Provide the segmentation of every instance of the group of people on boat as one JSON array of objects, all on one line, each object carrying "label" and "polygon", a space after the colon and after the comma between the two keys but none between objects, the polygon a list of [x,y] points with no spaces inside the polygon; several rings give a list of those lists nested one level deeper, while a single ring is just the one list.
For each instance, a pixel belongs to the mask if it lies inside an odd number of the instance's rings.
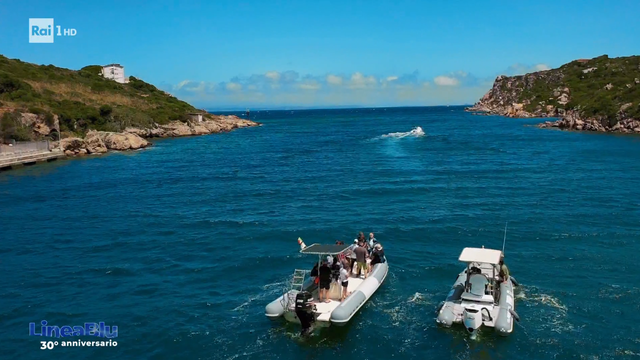
[{"label": "group of people on boat", "polygon": [[[349,296],[348,289],[349,278],[353,275],[359,277],[364,276],[364,278],[368,277],[375,264],[386,262],[383,246],[376,240],[373,233],[369,233],[369,241],[366,240],[363,232],[360,232],[353,245],[345,252],[339,256],[329,256],[321,261],[320,265],[316,263],[311,271],[310,276],[315,277],[315,281],[319,286],[318,297],[319,302],[329,302],[329,292],[332,283],[339,283],[342,288],[341,301]],[[336,245],[344,245],[343,241],[336,241]],[[357,270],[357,274],[353,273]]]},{"label": "group of people on boat", "polygon": [[346,258],[349,263],[349,268],[351,269],[351,273],[357,271],[356,277],[361,277],[362,273],[366,279],[374,266],[376,263],[382,263],[386,262],[383,246],[378,242],[373,233],[369,233],[369,239],[367,240],[363,232],[359,232],[357,237],[347,253]]}]

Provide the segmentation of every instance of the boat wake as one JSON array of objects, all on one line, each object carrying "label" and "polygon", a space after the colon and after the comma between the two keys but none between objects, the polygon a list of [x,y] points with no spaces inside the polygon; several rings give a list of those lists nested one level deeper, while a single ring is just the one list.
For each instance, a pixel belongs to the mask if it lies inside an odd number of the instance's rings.
[{"label": "boat wake", "polygon": [[541,328],[546,328],[549,332],[560,333],[575,330],[574,325],[569,321],[568,314],[568,307],[557,298],[551,295],[545,294],[535,287],[527,287],[527,293],[522,292],[515,297],[522,302],[520,306],[530,308],[535,311],[527,315],[527,318],[538,320],[542,322]]},{"label": "boat wake", "polygon": [[281,281],[265,285],[261,288],[265,291],[256,295],[249,296],[246,301],[234,308],[232,311],[236,312],[237,311],[242,311],[249,305],[253,302],[257,300],[262,300],[266,298],[272,297],[274,295],[281,294],[283,290],[282,289],[290,282],[287,280],[283,280]]},{"label": "boat wake", "polygon": [[408,132],[398,132],[390,133],[383,135],[379,137],[380,139],[389,138],[395,138],[400,139],[398,138],[413,137],[422,137],[426,135],[422,128],[418,126]]}]

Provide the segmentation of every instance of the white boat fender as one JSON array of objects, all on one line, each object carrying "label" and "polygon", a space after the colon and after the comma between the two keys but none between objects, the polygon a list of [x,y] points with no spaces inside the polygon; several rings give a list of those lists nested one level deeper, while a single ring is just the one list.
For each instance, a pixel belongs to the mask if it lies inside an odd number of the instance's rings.
[{"label": "white boat fender", "polygon": [[509,309],[509,310],[511,314],[514,318],[516,321],[520,322],[520,318],[518,314],[513,309]]},{"label": "white boat fender", "polygon": [[298,239],[298,243],[300,246],[301,250],[304,250],[306,247],[306,245],[300,237]]},{"label": "white boat fender", "polygon": [[515,287],[516,287],[520,286],[516,279],[515,278],[511,276],[511,278],[510,276],[511,281]]}]

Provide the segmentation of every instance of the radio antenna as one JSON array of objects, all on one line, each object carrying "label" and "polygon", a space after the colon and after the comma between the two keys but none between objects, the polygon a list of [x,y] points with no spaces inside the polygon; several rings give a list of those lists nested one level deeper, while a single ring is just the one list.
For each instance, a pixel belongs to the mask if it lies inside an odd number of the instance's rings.
[{"label": "radio antenna", "polygon": [[503,242],[502,252],[504,256],[505,245],[506,243],[506,238],[507,232],[508,220],[505,225],[504,235]]}]

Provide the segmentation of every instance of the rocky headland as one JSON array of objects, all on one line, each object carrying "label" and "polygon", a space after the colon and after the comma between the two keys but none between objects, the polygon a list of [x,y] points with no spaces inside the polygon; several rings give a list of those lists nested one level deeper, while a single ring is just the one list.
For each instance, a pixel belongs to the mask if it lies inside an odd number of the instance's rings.
[{"label": "rocky headland", "polygon": [[102,65],[90,65],[77,70],[33,64],[0,56],[0,143],[49,140],[51,149],[61,149],[68,157],[104,153],[110,150],[137,150],[151,145],[148,139],[154,138],[202,135],[225,132],[240,128],[261,125],[255,122],[231,116],[209,114],[140,79],[131,76],[123,83],[102,76]]},{"label": "rocky headland", "polygon": [[559,118],[553,121],[545,121],[537,126],[541,128],[556,128],[566,130],[630,133],[640,133],[640,56],[609,58],[605,55],[592,59],[584,59],[573,61],[558,68],[519,76],[498,76],[490,90],[475,104],[465,110],[491,115],[519,118]]}]

